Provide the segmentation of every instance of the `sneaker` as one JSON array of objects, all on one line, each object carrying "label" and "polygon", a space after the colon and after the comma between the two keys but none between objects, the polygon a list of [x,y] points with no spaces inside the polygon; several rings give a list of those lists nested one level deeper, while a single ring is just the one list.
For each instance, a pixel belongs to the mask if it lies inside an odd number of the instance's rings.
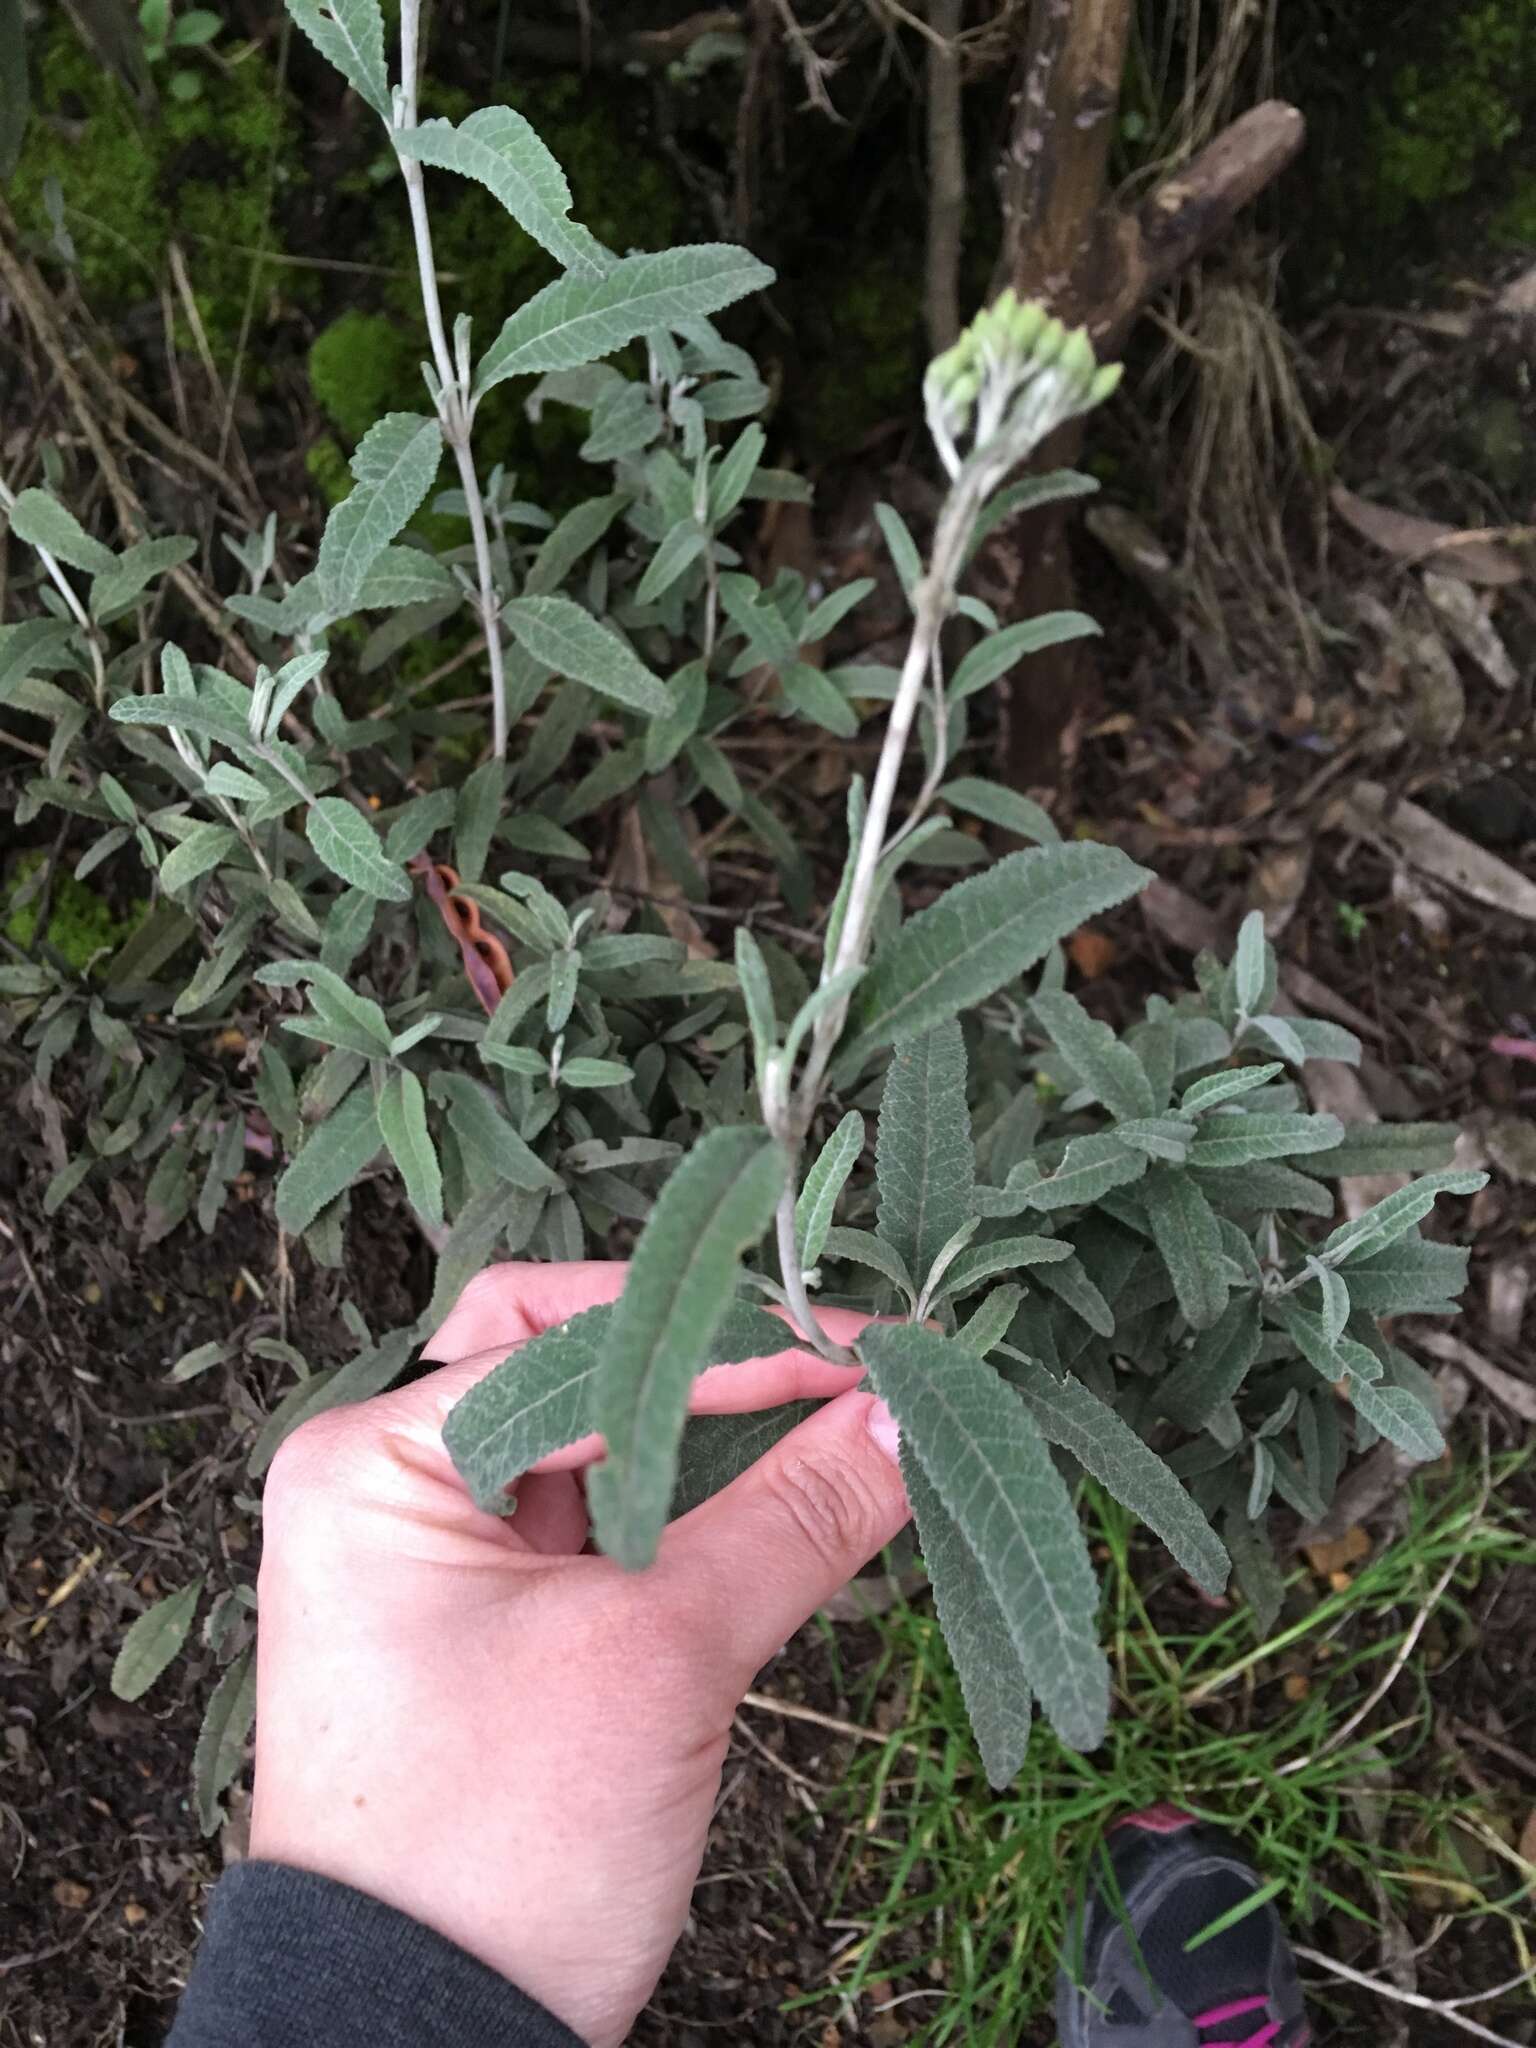
[{"label": "sneaker", "polygon": [[1074,1917],[1058,1981],[1057,2016],[1061,2048],[1303,2048],[1311,2039],[1292,1953],[1273,1905],[1267,1901],[1203,1943],[1194,1938],[1259,1888],[1260,1879],[1229,1837],[1175,1806],[1159,1805],[1129,1816],[1112,1827],[1107,1845],[1115,1885],[1095,1886]]}]

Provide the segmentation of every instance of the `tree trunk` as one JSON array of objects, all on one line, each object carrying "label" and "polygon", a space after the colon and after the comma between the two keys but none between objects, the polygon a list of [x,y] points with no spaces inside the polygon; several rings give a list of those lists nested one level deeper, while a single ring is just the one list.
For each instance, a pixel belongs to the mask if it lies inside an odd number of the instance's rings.
[{"label": "tree trunk", "polygon": [[[1011,283],[1021,297],[1041,300],[1069,324],[1086,324],[1102,359],[1118,355],[1139,312],[1151,296],[1226,232],[1235,216],[1291,161],[1303,139],[1303,121],[1296,109],[1273,100],[1246,113],[1132,211],[1121,211],[1107,196],[1107,173],[1131,15],[1130,0],[1035,0],[1029,36],[1019,67],[1012,132],[998,174],[1005,233],[994,289]],[[1068,643],[1030,658],[1009,684],[1003,779],[1020,788],[1047,783],[1054,777],[1061,734],[1092,676],[1086,643]],[[1005,618],[1073,606],[1075,597],[1065,508],[1052,506],[1018,521],[1001,539],[993,563]],[[1038,450],[1034,467],[1043,470],[1073,463],[1082,448],[1083,422],[1072,422]]]}]

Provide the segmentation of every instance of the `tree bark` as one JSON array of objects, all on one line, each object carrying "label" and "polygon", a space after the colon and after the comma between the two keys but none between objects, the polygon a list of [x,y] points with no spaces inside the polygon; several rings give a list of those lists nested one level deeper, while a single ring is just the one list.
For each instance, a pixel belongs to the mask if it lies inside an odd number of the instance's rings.
[{"label": "tree bark", "polygon": [[[998,173],[1005,234],[994,289],[1011,283],[1022,297],[1041,300],[1068,323],[1086,325],[1102,359],[1117,356],[1143,306],[1158,290],[1226,233],[1235,217],[1295,157],[1305,130],[1298,110],[1276,100],[1243,115],[1135,208],[1123,211],[1107,197],[1108,162],[1131,16],[1130,0],[1036,0],[1015,91],[1013,128]],[[1031,658],[1010,680],[1003,778],[1020,789],[1052,780],[1062,732],[1092,675],[1085,643],[1068,643]],[[1019,521],[1000,538],[993,563],[1003,616],[1015,618],[1074,605],[1066,509],[1052,506]],[[1034,466],[1041,470],[1072,464],[1082,448],[1083,422],[1073,422],[1038,450]]]},{"label": "tree bark", "polygon": [[957,40],[962,26],[964,0],[929,0],[928,19],[935,36],[928,49],[927,108],[928,165],[930,186],[927,222],[925,306],[930,356],[935,356],[952,346],[960,332],[959,275],[965,200],[965,166],[963,141],[961,68]]}]

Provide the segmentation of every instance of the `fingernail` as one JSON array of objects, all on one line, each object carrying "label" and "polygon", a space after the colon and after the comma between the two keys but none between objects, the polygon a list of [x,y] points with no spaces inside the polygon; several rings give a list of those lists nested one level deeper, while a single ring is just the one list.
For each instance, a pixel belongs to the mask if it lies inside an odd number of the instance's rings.
[{"label": "fingernail", "polygon": [[899,1462],[900,1431],[897,1421],[884,1401],[877,1399],[867,1412],[867,1426],[870,1434],[884,1454],[894,1462]]}]

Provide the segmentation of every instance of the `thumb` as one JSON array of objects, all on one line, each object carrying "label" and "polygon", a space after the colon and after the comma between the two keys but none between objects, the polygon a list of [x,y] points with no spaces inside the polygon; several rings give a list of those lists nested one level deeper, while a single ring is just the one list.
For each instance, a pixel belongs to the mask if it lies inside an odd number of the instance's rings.
[{"label": "thumb", "polygon": [[885,1404],[866,1391],[850,1391],[827,1403],[726,1488],[672,1526],[664,1546],[662,1561],[697,1622],[741,1674],[743,1686],[824,1603],[904,1527],[911,1514],[900,1475],[896,1424]]}]

